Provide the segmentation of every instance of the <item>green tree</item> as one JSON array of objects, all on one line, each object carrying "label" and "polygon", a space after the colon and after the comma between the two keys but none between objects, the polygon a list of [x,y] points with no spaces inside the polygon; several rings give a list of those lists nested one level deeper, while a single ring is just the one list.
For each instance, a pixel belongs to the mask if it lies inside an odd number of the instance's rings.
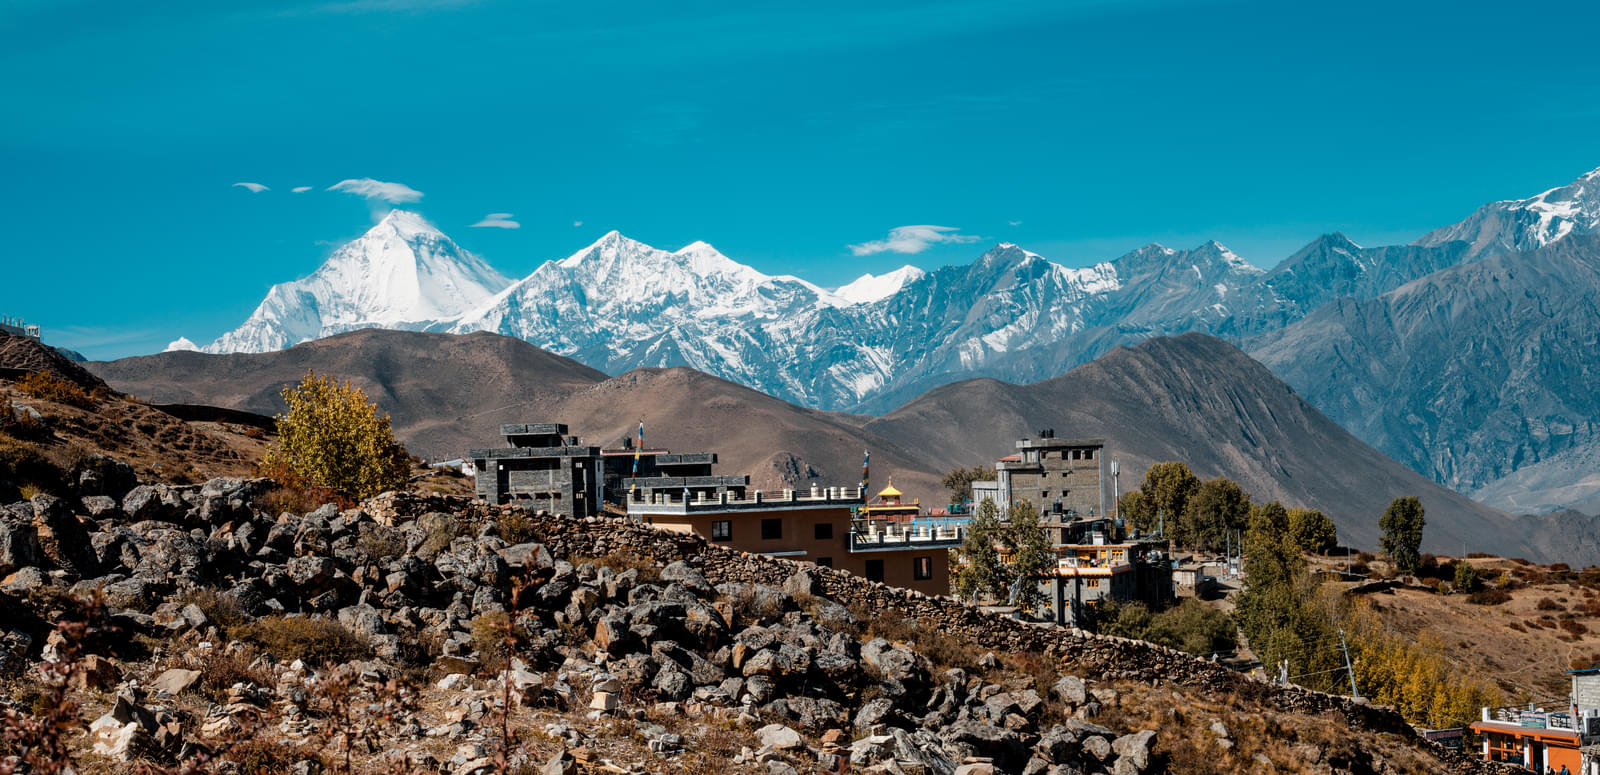
[{"label": "green tree", "polygon": [[1039,576],[1056,565],[1056,556],[1037,509],[1028,500],[1024,499],[1009,507],[1004,541],[1010,556],[1010,566],[1006,574],[1013,584],[1010,602],[1028,611],[1034,611],[1046,600],[1038,582]]},{"label": "green tree", "polygon": [[953,592],[962,599],[975,600],[981,595],[988,595],[995,599],[1005,599],[1009,591],[1010,581],[1007,566],[1001,561],[997,544],[1001,540],[1004,529],[999,520],[999,510],[992,500],[985,498],[977,507],[957,555],[959,568],[951,580]]},{"label": "green tree", "polygon": [[410,470],[407,452],[394,440],[389,415],[380,412],[363,391],[346,381],[341,385],[330,377],[309,372],[298,386],[286,386],[281,393],[289,411],[277,416],[278,441],[263,454],[261,470],[288,486],[311,486],[327,488],[359,500],[406,486]]},{"label": "green tree", "polygon": [[1134,527],[1146,532],[1154,530],[1164,522],[1169,533],[1173,531],[1184,510],[1188,500],[1200,486],[1200,482],[1183,462],[1169,461],[1155,464],[1147,470],[1140,489],[1149,507],[1148,512],[1142,515],[1143,521],[1133,523]]},{"label": "green tree", "polygon": [[1464,560],[1456,562],[1454,569],[1454,586],[1458,592],[1473,592],[1479,585],[1480,581],[1479,576],[1474,566]]},{"label": "green tree", "polygon": [[1331,615],[1314,578],[1307,572],[1304,556],[1290,533],[1287,509],[1275,501],[1252,508],[1244,539],[1245,563],[1245,586],[1238,599],[1235,616],[1253,651],[1274,676],[1280,664],[1287,661],[1292,681],[1312,688],[1331,690],[1338,688],[1334,671],[1340,659],[1337,648],[1336,615]]},{"label": "green tree", "polygon": [[1191,598],[1175,606],[1154,613],[1142,601],[1117,602],[1109,599],[1101,603],[1095,615],[1093,625],[1098,633],[1148,641],[1199,655],[1205,655],[1232,650],[1236,644],[1236,630],[1232,618],[1223,612]]},{"label": "green tree", "polygon": [[1169,530],[1179,544],[1205,551],[1221,551],[1226,547],[1228,533],[1245,528],[1251,506],[1249,495],[1236,483],[1223,476],[1203,482],[1187,499],[1180,519],[1175,526],[1169,521]]},{"label": "green tree", "polygon": [[1155,524],[1155,520],[1153,510],[1148,500],[1140,490],[1131,490],[1122,494],[1118,502],[1117,516],[1128,525],[1142,530],[1148,529],[1140,526]]},{"label": "green tree", "polygon": [[1402,573],[1414,573],[1420,565],[1420,550],[1425,525],[1424,510],[1418,498],[1414,496],[1406,496],[1393,500],[1380,519],[1380,527],[1382,531],[1381,546]]},{"label": "green tree", "polygon": [[1331,519],[1320,511],[1311,509],[1293,509],[1288,512],[1290,528],[1296,542],[1304,553],[1326,554],[1337,546],[1337,529]]},{"label": "green tree", "polygon": [[952,504],[958,504],[965,503],[973,499],[971,484],[975,481],[987,481],[995,479],[996,472],[994,468],[979,465],[969,468],[956,468],[947,473],[942,480],[942,485],[950,491]]}]

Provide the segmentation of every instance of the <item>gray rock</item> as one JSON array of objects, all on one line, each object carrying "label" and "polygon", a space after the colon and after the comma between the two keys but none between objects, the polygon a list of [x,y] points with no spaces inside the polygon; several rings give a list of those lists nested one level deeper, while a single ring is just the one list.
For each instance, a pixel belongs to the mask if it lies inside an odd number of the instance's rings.
[{"label": "gray rock", "polygon": [[756,736],[763,746],[776,750],[792,750],[804,747],[804,742],[799,733],[792,728],[779,724],[771,724],[756,730]]},{"label": "gray rock", "polygon": [[1073,706],[1083,705],[1088,699],[1088,692],[1087,687],[1083,680],[1075,676],[1067,675],[1061,677],[1052,688],[1052,692],[1063,702]]},{"label": "gray rock", "polygon": [[669,564],[660,572],[660,577],[663,582],[680,584],[700,598],[709,598],[715,594],[715,590],[704,575],[681,560]]},{"label": "gray rock", "polygon": [[3,507],[0,507],[0,577],[22,568],[40,565],[43,554],[39,546],[37,534],[32,522],[31,507],[25,519]]},{"label": "gray rock", "polygon": [[1127,761],[1139,772],[1145,771],[1149,765],[1157,734],[1154,730],[1145,730],[1120,737],[1113,741],[1112,748],[1119,757],[1119,761]]},{"label": "gray rock", "polygon": [[30,501],[34,511],[33,522],[40,550],[56,567],[66,571],[78,578],[91,578],[97,575],[98,560],[94,553],[88,532],[63,500],[49,495],[37,495]]},{"label": "gray rock", "polygon": [[1104,761],[1112,755],[1112,747],[1106,738],[1100,735],[1091,735],[1084,739],[1081,745],[1083,751],[1090,756],[1099,761]]}]

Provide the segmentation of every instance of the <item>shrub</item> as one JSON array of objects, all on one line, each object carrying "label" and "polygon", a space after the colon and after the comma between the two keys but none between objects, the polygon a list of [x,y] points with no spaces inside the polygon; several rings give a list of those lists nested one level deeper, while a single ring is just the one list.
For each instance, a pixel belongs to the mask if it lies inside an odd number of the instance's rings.
[{"label": "shrub", "polygon": [[242,655],[217,652],[207,657],[197,668],[202,676],[193,689],[214,703],[225,703],[229,689],[235,684],[242,683],[269,686],[274,684],[274,677],[268,672],[251,666],[252,660]]},{"label": "shrub", "polygon": [[1582,635],[1588,631],[1588,627],[1574,619],[1561,619],[1558,624],[1561,630],[1575,638]]},{"label": "shrub", "polygon": [[497,532],[500,538],[510,544],[520,544],[533,540],[535,536],[535,524],[523,511],[511,510],[500,514],[495,520]]},{"label": "shrub", "polygon": [[479,655],[482,668],[490,672],[499,672],[504,668],[517,643],[525,641],[529,635],[526,629],[514,623],[509,614],[503,611],[495,611],[475,617],[470,624],[471,645]]},{"label": "shrub", "polygon": [[31,488],[35,494],[39,492],[58,492],[62,487],[62,473],[36,446],[0,435],[0,500],[9,501],[13,497],[7,492],[8,486],[19,490]]},{"label": "shrub", "polygon": [[280,485],[264,493],[256,499],[257,507],[272,516],[287,512],[299,515],[303,515],[331,502],[342,510],[353,508],[354,504],[351,500],[328,488],[310,486],[292,487]]},{"label": "shrub", "polygon": [[309,373],[298,386],[286,387],[281,392],[289,411],[277,417],[279,438],[262,459],[262,470],[289,487],[323,486],[360,500],[406,486],[410,471],[410,457],[394,439],[389,415],[380,413],[364,392],[347,381],[341,385],[332,378]]},{"label": "shrub", "polygon": [[1510,593],[1505,589],[1497,587],[1495,588],[1483,588],[1473,592],[1468,597],[1468,603],[1480,605],[1498,605],[1508,602],[1511,598]]},{"label": "shrub", "polygon": [[93,407],[95,402],[89,393],[76,384],[46,372],[31,372],[17,381],[18,388],[30,396],[40,399],[87,409]]},{"label": "shrub", "polygon": [[1476,569],[1469,563],[1462,561],[1455,564],[1454,579],[1454,587],[1461,592],[1472,592],[1479,586],[1479,579]]},{"label": "shrub", "polygon": [[370,647],[365,640],[337,622],[328,619],[309,617],[267,616],[237,628],[237,637],[258,646],[279,659],[289,661],[298,659],[317,664],[335,664],[370,657]]},{"label": "shrub", "polygon": [[1542,611],[1551,611],[1564,610],[1563,607],[1548,597],[1544,597],[1537,602],[1535,608]]},{"label": "shrub", "polygon": [[243,609],[233,597],[210,587],[200,587],[185,594],[177,601],[185,605],[192,604],[200,608],[210,622],[215,625],[226,635],[247,622],[249,618]]},{"label": "shrub", "polygon": [[47,435],[47,430],[43,423],[31,413],[18,411],[9,396],[0,396],[0,433],[4,433],[19,439],[38,439]]}]

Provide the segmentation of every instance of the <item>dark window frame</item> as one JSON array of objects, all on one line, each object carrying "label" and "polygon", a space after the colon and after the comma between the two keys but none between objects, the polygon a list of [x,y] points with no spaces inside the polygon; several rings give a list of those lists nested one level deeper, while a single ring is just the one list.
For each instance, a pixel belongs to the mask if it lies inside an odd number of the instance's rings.
[{"label": "dark window frame", "polygon": [[914,580],[931,580],[933,577],[933,567],[932,556],[919,556],[913,558],[913,576]]},{"label": "dark window frame", "polygon": [[713,520],[711,528],[711,541],[730,541],[732,537],[732,520]]},{"label": "dark window frame", "polygon": [[782,524],[783,520],[779,518],[773,519],[763,519],[761,522],[761,536],[763,540],[782,540]]},{"label": "dark window frame", "polygon": [[831,540],[834,538],[833,523],[829,522],[818,522],[814,524],[814,540]]}]

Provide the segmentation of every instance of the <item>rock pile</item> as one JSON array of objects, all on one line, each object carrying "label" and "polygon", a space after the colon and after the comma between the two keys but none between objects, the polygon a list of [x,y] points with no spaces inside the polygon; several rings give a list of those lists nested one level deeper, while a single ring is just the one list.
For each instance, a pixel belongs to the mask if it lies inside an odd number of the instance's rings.
[{"label": "rock pile", "polygon": [[[1138,773],[1164,770],[1157,729],[1112,729],[1102,717],[1124,700],[1109,679],[1168,680],[1261,697],[1286,710],[1341,714],[1348,724],[1411,735],[1391,713],[1308,692],[1267,687],[1196,659],[1148,644],[1038,627],[983,614],[956,601],[885,587],[825,568],[745,555],[619,520],[578,521],[483,505],[391,494],[343,512],[331,504],[302,515],[262,513],[256,505],[268,482],[222,478],[195,486],[133,485],[111,473],[95,480],[96,492],[75,503],[45,495],[0,508],[0,611],[20,613],[0,620],[0,669],[14,673],[49,646],[42,623],[22,601],[48,589],[102,597],[128,629],[227,653],[238,645],[219,645],[231,625],[189,598],[204,589],[244,618],[335,623],[368,647],[370,656],[320,673],[278,659],[261,682],[239,682],[200,719],[185,720],[146,706],[149,696],[179,695],[203,677],[191,668],[170,668],[142,687],[122,683],[113,708],[91,726],[96,752],[124,760],[147,755],[178,756],[188,743],[238,734],[270,706],[285,739],[311,740],[307,690],[330,681],[380,685],[408,665],[429,664],[452,699],[440,723],[408,721],[392,732],[398,738],[458,738],[486,724],[506,695],[513,706],[555,707],[597,720],[630,719],[656,755],[671,756],[687,744],[682,735],[646,722],[645,710],[745,728],[752,741],[734,760],[773,773],[828,771],[956,773]],[[877,636],[856,612],[893,610],[1000,652],[1045,654],[1064,675],[1047,686],[1026,674],[1000,670],[993,654],[962,668],[937,664],[911,644]],[[545,734],[572,749],[544,764],[548,773],[588,769],[594,740],[572,727],[551,727]],[[475,749],[427,766],[463,774],[483,770],[485,753]],[[85,681],[106,689],[119,683],[114,664],[85,670]],[[496,652],[507,636],[515,641],[514,658]]]}]

